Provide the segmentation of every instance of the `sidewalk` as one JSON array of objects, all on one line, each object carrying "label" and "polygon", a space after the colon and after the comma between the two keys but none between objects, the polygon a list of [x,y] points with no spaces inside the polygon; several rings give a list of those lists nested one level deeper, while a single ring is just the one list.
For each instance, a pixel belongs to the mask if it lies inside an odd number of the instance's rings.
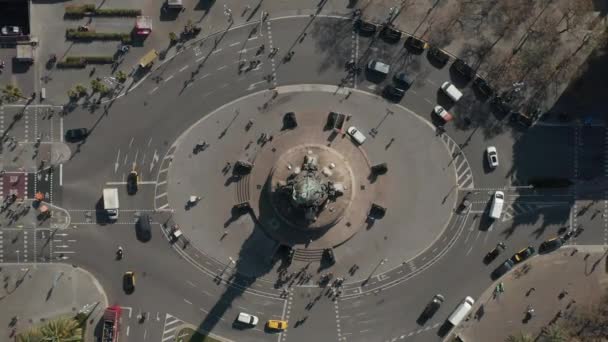
[{"label": "sidewalk", "polygon": [[[69,213],[65,209],[58,207],[46,202],[40,202],[37,206],[32,205],[35,201],[28,199],[23,201],[19,200],[9,206],[4,210],[0,210],[0,227],[17,228],[42,228],[59,229],[68,228],[70,221]],[[42,207],[47,207],[51,217],[46,217],[41,212]]]},{"label": "sidewalk", "polygon": [[0,315],[0,340],[8,341],[10,333],[9,324],[14,316],[18,317],[16,327],[17,333],[25,330],[31,326],[64,315],[76,315],[79,311],[92,310],[88,323],[86,341],[94,341],[95,323],[102,317],[104,309],[108,306],[108,300],[101,286],[91,274],[82,269],[63,264],[4,264],[0,269],[0,276],[3,281],[3,286],[0,290],[0,301],[2,308]]},{"label": "sidewalk", "polygon": [[[577,246],[577,248],[564,248],[550,254],[536,256],[511,271],[488,289],[477,300],[467,320],[453,330],[451,337],[459,336],[465,341],[504,341],[509,335],[523,332],[535,337],[540,334],[542,328],[559,319],[558,313],[565,315],[566,310],[581,310],[597,302],[599,297],[608,289],[608,265],[603,246]],[[500,282],[504,283],[505,292],[494,297],[494,288]],[[524,320],[528,306],[534,309],[535,315],[528,321]],[[451,341],[449,336],[444,340]]]}]

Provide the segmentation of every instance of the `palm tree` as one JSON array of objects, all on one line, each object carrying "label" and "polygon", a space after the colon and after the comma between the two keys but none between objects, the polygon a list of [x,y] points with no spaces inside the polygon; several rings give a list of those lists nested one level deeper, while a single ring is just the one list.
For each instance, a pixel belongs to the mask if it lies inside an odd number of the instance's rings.
[{"label": "palm tree", "polygon": [[35,327],[33,327],[28,330],[17,335],[17,342],[41,342],[42,340],[42,335],[40,329]]},{"label": "palm tree", "polygon": [[510,335],[506,340],[506,342],[533,342],[534,340],[531,335],[520,332],[521,333],[519,333],[515,335]]},{"label": "palm tree", "polygon": [[55,320],[50,321],[41,327],[41,332],[43,336],[41,341],[50,342],[82,342],[82,328],[80,328],[79,324],[76,320],[68,318],[60,318]]},{"label": "palm tree", "polygon": [[14,102],[20,99],[26,99],[19,88],[8,83],[2,91],[5,99],[9,102]]},{"label": "palm tree", "polygon": [[565,331],[561,326],[557,325],[554,324],[544,331],[541,341],[546,342],[566,342],[568,339],[567,335]]}]

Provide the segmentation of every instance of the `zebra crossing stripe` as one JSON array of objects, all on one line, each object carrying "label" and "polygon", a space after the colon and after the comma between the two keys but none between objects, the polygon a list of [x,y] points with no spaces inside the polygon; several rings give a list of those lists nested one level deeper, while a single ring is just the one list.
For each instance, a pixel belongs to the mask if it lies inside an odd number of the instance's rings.
[{"label": "zebra crossing stripe", "polygon": [[183,323],[183,321],[174,316],[170,315],[171,314],[166,314],[163,330],[162,337],[162,342],[168,341],[174,339],[175,337],[176,332],[175,330],[181,325],[178,323]]}]

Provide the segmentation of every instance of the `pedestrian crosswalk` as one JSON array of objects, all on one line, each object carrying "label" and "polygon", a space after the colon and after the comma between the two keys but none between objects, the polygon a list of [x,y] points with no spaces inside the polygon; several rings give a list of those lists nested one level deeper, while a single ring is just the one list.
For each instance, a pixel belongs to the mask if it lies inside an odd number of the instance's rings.
[{"label": "pedestrian crosswalk", "polygon": [[474,187],[473,174],[469,163],[465,155],[460,148],[456,142],[446,134],[442,134],[441,139],[447,147],[449,152],[452,159],[449,165],[455,168],[458,187],[461,189],[473,189]]},{"label": "pedestrian crosswalk", "polygon": [[183,326],[184,322],[178,318],[167,313],[166,315],[163,328],[162,337],[161,341],[164,342],[175,341],[177,338],[176,334],[179,332],[179,328]]}]

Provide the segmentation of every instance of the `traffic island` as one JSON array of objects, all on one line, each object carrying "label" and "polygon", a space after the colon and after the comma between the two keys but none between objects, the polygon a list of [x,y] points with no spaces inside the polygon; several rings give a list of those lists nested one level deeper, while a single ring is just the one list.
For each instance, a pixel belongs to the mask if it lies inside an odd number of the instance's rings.
[{"label": "traffic island", "polygon": [[550,335],[561,335],[563,341],[580,340],[594,340],[601,337],[595,335],[604,331],[608,323],[608,316],[605,312],[605,307],[608,300],[608,284],[607,253],[602,246],[578,246],[567,248],[563,248],[551,254],[537,256],[522,264],[497,281],[480,296],[466,319],[446,340],[452,341],[459,337],[461,341],[504,341],[511,337],[528,336],[530,341],[540,340]]}]

